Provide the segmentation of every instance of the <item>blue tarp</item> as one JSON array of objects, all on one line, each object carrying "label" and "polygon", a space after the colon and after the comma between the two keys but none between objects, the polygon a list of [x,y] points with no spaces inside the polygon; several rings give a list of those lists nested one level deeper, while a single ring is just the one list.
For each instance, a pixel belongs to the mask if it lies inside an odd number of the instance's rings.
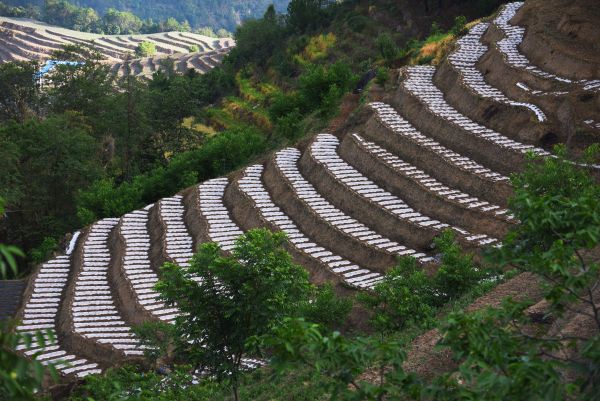
[{"label": "blue tarp", "polygon": [[75,66],[83,64],[83,62],[67,61],[48,60],[40,69],[35,75],[35,77],[39,79],[56,68],[57,65],[70,65]]}]

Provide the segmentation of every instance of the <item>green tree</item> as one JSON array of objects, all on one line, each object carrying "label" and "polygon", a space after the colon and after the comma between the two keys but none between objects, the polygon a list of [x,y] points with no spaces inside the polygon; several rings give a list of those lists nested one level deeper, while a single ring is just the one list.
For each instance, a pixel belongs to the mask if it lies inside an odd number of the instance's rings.
[{"label": "green tree", "polygon": [[249,350],[247,344],[250,338],[268,333],[272,327],[285,317],[297,313],[302,303],[306,301],[310,288],[307,271],[293,263],[291,257],[284,249],[286,238],[283,233],[272,233],[263,228],[250,231],[238,239],[231,256],[224,256],[219,246],[213,243],[203,244],[187,269],[168,263],[162,267],[162,280],[155,286],[168,305],[177,305],[182,313],[176,320],[177,347],[185,353],[196,367],[213,375],[220,381],[227,380],[231,383],[235,399],[238,400],[238,382],[243,357]]},{"label": "green tree", "polygon": [[139,43],[135,51],[136,56],[141,57],[147,57],[154,56],[157,52],[155,43],[153,42],[144,41],[144,42]]},{"label": "green tree", "polygon": [[130,12],[124,11],[119,11],[113,8],[109,8],[106,12],[102,19],[104,27],[104,31],[108,34],[112,34],[116,35],[121,34],[132,34],[139,33],[143,25],[143,21],[138,17]]},{"label": "green tree", "polygon": [[377,37],[376,41],[376,45],[380,55],[389,67],[399,58],[400,54],[400,50],[390,34],[388,33],[382,33]]},{"label": "green tree", "polygon": [[473,287],[484,278],[492,274],[492,271],[484,272],[475,266],[473,259],[473,255],[464,253],[459,244],[456,242],[454,233],[450,230],[446,230],[434,240],[434,242],[441,255],[441,263],[434,277],[434,286],[436,289],[438,305],[442,304],[450,300],[456,299]]},{"label": "green tree", "polygon": [[69,27],[73,26],[73,18],[77,8],[66,0],[44,0],[44,20],[50,24],[55,25]]},{"label": "green tree", "polygon": [[270,8],[262,19],[248,20],[238,27],[235,33],[236,47],[230,52],[230,58],[236,67],[240,67],[252,62],[261,67],[265,67],[274,53],[282,50],[285,42],[285,28],[281,19],[274,13],[274,9]]},{"label": "green tree", "polygon": [[59,116],[53,116],[41,121],[35,120],[26,120],[23,124],[9,123],[0,128],[0,137],[8,138],[18,149],[19,197],[11,200],[6,204],[10,218],[2,220],[2,224],[11,243],[23,244],[28,247],[36,246],[44,237],[62,235],[77,226],[74,203],[76,194],[79,189],[85,187],[99,177],[100,173],[97,161],[97,145],[90,133],[89,128],[77,114],[66,114]]},{"label": "green tree", "polygon": [[20,61],[0,64],[0,121],[3,121],[12,119],[21,122],[27,118],[37,115],[40,99],[40,95],[34,79],[34,74],[39,70],[39,64],[36,62],[26,62]]},{"label": "green tree", "polygon": [[323,9],[330,2],[326,0],[292,0],[289,4],[287,10],[287,23],[289,27],[297,32],[302,33],[320,26],[324,21],[325,15]]},{"label": "green tree", "polygon": [[301,309],[300,315],[307,321],[321,325],[326,328],[332,330],[340,327],[345,323],[354,303],[350,297],[341,297],[337,295],[331,283],[327,283],[314,289],[309,300]]},{"label": "green tree", "polygon": [[[380,401],[387,399],[393,400],[418,399],[421,387],[416,377],[405,372],[402,366],[406,356],[401,343],[380,338],[364,337],[350,339],[337,332],[329,333],[317,325],[300,319],[287,319],[270,334],[263,336],[260,342],[261,346],[270,351],[272,355],[270,361],[274,370],[281,373],[308,368],[315,372],[315,377],[326,377],[330,380],[315,380],[310,384],[323,387],[330,396],[330,400],[340,400],[355,401],[359,400]],[[367,372],[371,378],[375,375],[376,379],[366,380]]]},{"label": "green tree", "polygon": [[435,313],[435,291],[432,281],[413,257],[404,257],[399,259],[398,265],[387,273],[382,281],[376,285],[372,293],[363,293],[358,296],[359,301],[369,308],[373,313],[371,320],[375,328],[380,332],[387,333],[401,330],[411,324],[429,325]]},{"label": "green tree", "polygon": [[108,120],[113,110],[109,110],[107,106],[108,97],[113,93],[113,81],[110,75],[110,67],[101,62],[102,56],[94,47],[82,45],[69,45],[53,54],[54,59],[73,61],[79,64],[59,65],[46,77],[49,83],[46,93],[49,99],[51,113],[61,114],[70,111],[79,112],[94,125],[104,120]]},{"label": "green tree", "polygon": [[101,20],[99,16],[94,9],[90,8],[77,8],[74,13],[72,19],[72,29],[85,32],[96,32],[100,29],[101,25]]}]

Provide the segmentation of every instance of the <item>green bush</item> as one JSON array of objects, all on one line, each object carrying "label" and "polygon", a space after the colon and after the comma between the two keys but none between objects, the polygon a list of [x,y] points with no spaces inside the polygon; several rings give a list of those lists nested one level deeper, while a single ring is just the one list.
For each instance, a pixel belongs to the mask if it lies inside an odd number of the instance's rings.
[{"label": "green bush", "polygon": [[448,230],[435,239],[436,246],[442,255],[441,259],[441,263],[434,278],[435,282],[434,285],[439,295],[438,301],[441,305],[449,300],[456,299],[478,283],[485,276],[474,264],[472,255],[463,253],[459,245],[455,240],[455,236],[452,231]]},{"label": "green bush", "polygon": [[223,132],[207,140],[201,148],[174,156],[166,167],[158,167],[145,174],[134,177],[132,181],[117,184],[111,179],[103,179],[96,182],[88,189],[79,192],[77,203],[77,214],[83,224],[87,224],[101,218],[118,216],[175,193],[198,182],[219,176],[234,170],[246,164],[266,150],[268,145],[264,136],[256,128],[248,127],[237,127]]},{"label": "green bush", "polygon": [[287,140],[291,142],[296,140],[301,137],[304,131],[304,126],[302,116],[297,109],[295,109],[287,114],[283,116],[278,118],[275,123],[275,134],[276,138],[281,139]]},{"label": "green bush", "polygon": [[386,33],[382,33],[377,37],[376,41],[376,45],[380,55],[385,62],[390,66],[394,61],[398,59],[400,54],[400,50],[393,39],[390,34]]},{"label": "green bush", "polygon": [[354,14],[347,17],[346,22],[348,26],[353,32],[360,33],[364,31],[371,23],[372,25],[372,20],[367,17],[363,15],[358,14]]},{"label": "green bush", "polygon": [[306,321],[318,324],[330,330],[341,327],[346,320],[352,308],[353,303],[351,298],[341,297],[336,294],[331,283],[327,283],[322,286],[315,289],[310,301],[303,309],[301,314]]},{"label": "green bush", "polygon": [[464,35],[467,31],[466,26],[467,20],[465,16],[457,16],[455,19],[454,24],[450,31],[450,33],[454,35],[455,36],[459,36]]},{"label": "green bush", "polygon": [[340,100],[344,93],[348,92],[355,85],[357,78],[352,72],[349,66],[343,61],[338,61],[327,68],[319,65],[311,65],[307,67],[305,71],[298,79],[298,96],[302,106],[301,110],[306,113],[319,110],[326,116],[330,116],[336,111]]},{"label": "green bush", "polygon": [[200,47],[197,45],[190,45],[188,49],[189,52],[192,53],[200,52]]},{"label": "green bush", "polygon": [[379,67],[377,68],[376,77],[376,83],[382,86],[384,86],[389,80],[390,79],[389,68],[385,67]]},{"label": "green bush", "polygon": [[144,42],[139,43],[135,51],[136,56],[141,57],[150,57],[155,55],[157,51],[156,46],[153,42],[144,41]]},{"label": "green bush", "polygon": [[271,333],[272,328],[288,316],[294,316],[306,302],[310,294],[311,285],[308,280],[308,272],[294,263],[291,256],[284,248],[288,238],[282,232],[273,233],[265,229],[253,229],[239,237],[230,256],[224,256],[220,247],[214,243],[203,243],[192,259],[189,267],[183,268],[168,262],[161,269],[162,277],[155,287],[168,306],[177,306],[181,312],[175,321],[176,348],[189,359],[191,363],[219,381],[231,384],[236,400],[242,372],[242,358],[251,351],[249,343],[251,339]]},{"label": "green bush", "polygon": [[410,324],[426,326],[431,323],[435,310],[435,291],[432,281],[413,257],[404,257],[399,259],[398,265],[388,272],[380,283],[376,285],[372,293],[362,293],[358,295],[358,300],[373,311],[372,322],[375,328],[383,332],[391,332],[401,330]]},{"label": "green bush", "polygon": [[46,237],[43,241],[38,247],[34,248],[29,252],[30,260],[35,264],[39,264],[44,262],[48,260],[52,255],[52,253],[58,249],[58,242],[55,238],[51,237]]}]

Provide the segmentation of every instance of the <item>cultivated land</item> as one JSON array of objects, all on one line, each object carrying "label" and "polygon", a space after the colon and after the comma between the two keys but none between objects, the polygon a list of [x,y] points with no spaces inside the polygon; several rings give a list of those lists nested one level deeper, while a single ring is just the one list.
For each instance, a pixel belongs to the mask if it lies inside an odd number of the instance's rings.
[{"label": "cultivated land", "polygon": [[[129,72],[140,77],[150,77],[155,72],[164,67],[164,61],[168,58],[172,59],[176,71],[184,72],[191,68],[203,73],[216,66],[235,43],[232,38],[214,38],[187,32],[167,32],[144,35],[112,35],[106,36],[76,31],[49,25],[36,21],[14,18],[0,17],[0,62],[27,60],[45,61],[51,58],[52,53],[62,49],[64,45],[93,44],[112,67],[113,72],[121,76]],[[157,53],[152,57],[136,58],[135,51],[141,42],[150,42],[155,45]],[[191,46],[197,46],[199,52],[190,52]]]},{"label": "cultivated land", "polygon": [[[254,227],[266,227],[288,233],[289,249],[295,260],[309,270],[314,283],[333,282],[341,292],[369,291],[399,255],[413,255],[426,270],[436,268],[432,239],[443,230],[452,229],[463,246],[474,251],[497,243],[516,221],[505,208],[512,191],[508,175],[524,168],[526,152],[548,156],[547,144],[565,139],[551,128],[564,123],[556,105],[568,98],[575,99],[570,118],[587,142],[599,142],[600,108],[589,105],[599,102],[600,75],[585,74],[592,62],[600,72],[599,61],[588,57],[583,64],[586,70],[547,68],[544,61],[551,53],[536,52],[536,63],[530,60],[527,42],[549,43],[559,48],[575,39],[549,24],[547,30],[524,30],[532,20],[525,17],[553,11],[542,1],[507,4],[491,20],[474,25],[439,67],[415,66],[398,70],[396,90],[372,99],[349,129],[320,133],[301,146],[278,151],[265,161],[224,177],[204,182],[125,216],[102,220],[76,234],[67,253],[43,264],[30,279],[17,317],[22,320],[19,332],[47,329],[55,331],[59,343],[38,357],[45,363],[66,359],[71,364],[58,366],[62,375],[82,377],[126,361],[136,361],[142,353],[130,326],[149,320],[172,322],[178,311],[161,304],[153,287],[159,276],[159,267],[167,260],[186,266],[197,244],[213,240],[229,251],[238,235]],[[521,274],[471,306],[494,305],[506,294],[539,299],[541,294],[532,277]],[[428,359],[437,334],[432,331],[416,341],[408,362],[416,370],[425,366],[435,369],[434,361],[448,362],[438,356]],[[576,64],[581,52],[565,52]],[[32,350],[21,349],[27,355],[37,351],[35,343]],[[600,166],[588,167],[598,172]]]}]

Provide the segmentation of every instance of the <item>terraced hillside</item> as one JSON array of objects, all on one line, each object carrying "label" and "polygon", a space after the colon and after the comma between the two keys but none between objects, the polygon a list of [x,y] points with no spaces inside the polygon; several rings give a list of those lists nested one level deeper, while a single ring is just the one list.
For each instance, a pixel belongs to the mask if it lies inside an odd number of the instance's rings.
[{"label": "terraced hillside", "polygon": [[[438,69],[427,65],[400,69],[397,90],[366,105],[363,123],[348,132],[317,134],[307,145],[279,150],[266,162],[250,166],[230,176],[204,182],[125,216],[99,221],[75,236],[67,253],[43,264],[30,280],[19,316],[22,320],[19,330],[54,329],[59,342],[38,357],[45,363],[61,360],[71,362],[58,367],[65,376],[86,376],[126,360],[137,360],[143,352],[130,327],[148,319],[171,322],[178,312],[161,304],[153,287],[159,276],[159,267],[167,260],[186,266],[197,244],[214,240],[227,252],[241,233],[257,226],[286,232],[289,238],[288,248],[294,259],[310,271],[313,282],[334,282],[342,292],[367,291],[376,284],[398,255],[413,255],[425,269],[434,269],[437,261],[431,240],[442,231],[451,228],[465,247],[474,250],[499,244],[501,238],[516,221],[505,208],[512,191],[508,175],[523,168],[527,151],[548,157],[548,151],[541,147],[551,133],[560,141],[560,134],[551,130],[562,123],[556,104],[573,95],[578,96],[574,117],[576,126],[584,130],[587,140],[599,141],[597,128],[589,127],[587,121],[600,121],[600,112],[586,102],[597,102],[600,83],[594,76],[580,77],[546,71],[543,64],[533,64],[521,42],[532,33],[512,23],[532,7],[545,8],[543,1],[527,3],[507,4],[492,20],[475,25]],[[560,41],[563,36],[557,32],[552,41]],[[34,348],[23,352],[30,355],[38,350]],[[600,172],[600,166],[588,167]]]},{"label": "terraced hillside", "polygon": [[[0,62],[23,60],[35,60],[44,61],[49,59],[52,53],[69,44],[92,44],[99,50],[109,63],[115,66],[115,72],[121,74],[125,73],[124,60],[134,57],[135,51],[138,45],[143,42],[152,42],[156,47],[157,53],[155,57],[129,61],[130,71],[137,75],[148,76],[161,67],[160,59],[170,57],[175,61],[176,69],[183,71],[188,68],[194,68],[201,72],[205,72],[220,61],[234,43],[231,38],[223,38],[217,39],[187,32],[168,32],[145,35],[117,35],[105,36],[75,31],[49,25],[36,21],[23,19],[0,17]],[[189,53],[192,46],[197,47],[199,52]]]}]

